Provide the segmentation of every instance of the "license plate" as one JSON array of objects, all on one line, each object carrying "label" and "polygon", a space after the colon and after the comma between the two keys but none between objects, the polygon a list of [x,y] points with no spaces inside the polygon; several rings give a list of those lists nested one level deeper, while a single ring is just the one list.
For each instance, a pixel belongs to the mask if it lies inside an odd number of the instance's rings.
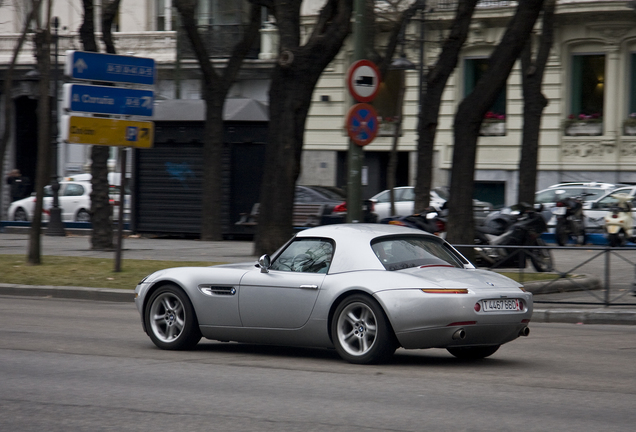
[{"label": "license plate", "polygon": [[492,300],[482,300],[481,302],[483,311],[486,312],[515,311],[522,311],[522,301],[519,299],[494,299]]},{"label": "license plate", "polygon": [[566,207],[554,207],[552,210],[553,214],[558,215],[565,215],[566,211]]}]

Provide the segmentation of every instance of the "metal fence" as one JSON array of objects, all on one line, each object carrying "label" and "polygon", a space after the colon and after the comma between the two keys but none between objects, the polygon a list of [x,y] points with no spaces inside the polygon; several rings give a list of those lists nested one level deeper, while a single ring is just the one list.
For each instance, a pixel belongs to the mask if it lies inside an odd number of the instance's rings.
[{"label": "metal fence", "polygon": [[[486,267],[494,271],[517,272],[520,283],[533,284],[537,273],[532,264],[532,259],[539,254],[549,252],[552,258],[552,271],[543,274],[546,279],[539,282],[541,286],[540,294],[549,293],[558,295],[543,296],[534,303],[580,305],[625,306],[636,306],[636,248],[632,247],[614,248],[602,246],[497,246],[496,249],[505,249],[509,256],[497,260]],[[456,245],[457,249],[474,248],[474,245]],[[477,262],[478,267],[484,268]]]}]

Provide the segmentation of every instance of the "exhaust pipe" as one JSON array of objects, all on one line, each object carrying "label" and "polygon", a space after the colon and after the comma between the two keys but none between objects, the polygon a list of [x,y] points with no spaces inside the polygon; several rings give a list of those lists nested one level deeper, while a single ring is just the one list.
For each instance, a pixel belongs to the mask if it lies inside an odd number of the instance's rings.
[{"label": "exhaust pipe", "polygon": [[466,335],[465,330],[463,329],[459,329],[453,333],[452,338],[454,340],[461,340],[465,339]]},{"label": "exhaust pipe", "polygon": [[520,336],[528,336],[530,332],[530,329],[528,327],[524,327],[524,328],[520,330],[519,335]]}]

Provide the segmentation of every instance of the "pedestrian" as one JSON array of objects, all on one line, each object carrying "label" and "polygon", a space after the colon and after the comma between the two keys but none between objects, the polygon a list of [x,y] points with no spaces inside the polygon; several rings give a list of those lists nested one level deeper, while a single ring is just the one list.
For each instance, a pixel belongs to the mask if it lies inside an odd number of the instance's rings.
[{"label": "pedestrian", "polygon": [[30,184],[28,177],[22,176],[20,170],[14,169],[7,175],[6,182],[10,187],[11,201],[15,201],[23,198],[27,195]]}]

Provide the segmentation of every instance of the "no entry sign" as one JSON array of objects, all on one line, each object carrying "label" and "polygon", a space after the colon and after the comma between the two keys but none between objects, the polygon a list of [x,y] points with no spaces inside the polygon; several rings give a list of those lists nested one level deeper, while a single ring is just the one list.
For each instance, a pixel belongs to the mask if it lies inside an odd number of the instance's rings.
[{"label": "no entry sign", "polygon": [[349,136],[353,142],[360,146],[364,146],[370,143],[376,137],[378,130],[378,122],[376,110],[371,105],[364,103],[360,103],[351,107],[346,118],[346,128]]}]

